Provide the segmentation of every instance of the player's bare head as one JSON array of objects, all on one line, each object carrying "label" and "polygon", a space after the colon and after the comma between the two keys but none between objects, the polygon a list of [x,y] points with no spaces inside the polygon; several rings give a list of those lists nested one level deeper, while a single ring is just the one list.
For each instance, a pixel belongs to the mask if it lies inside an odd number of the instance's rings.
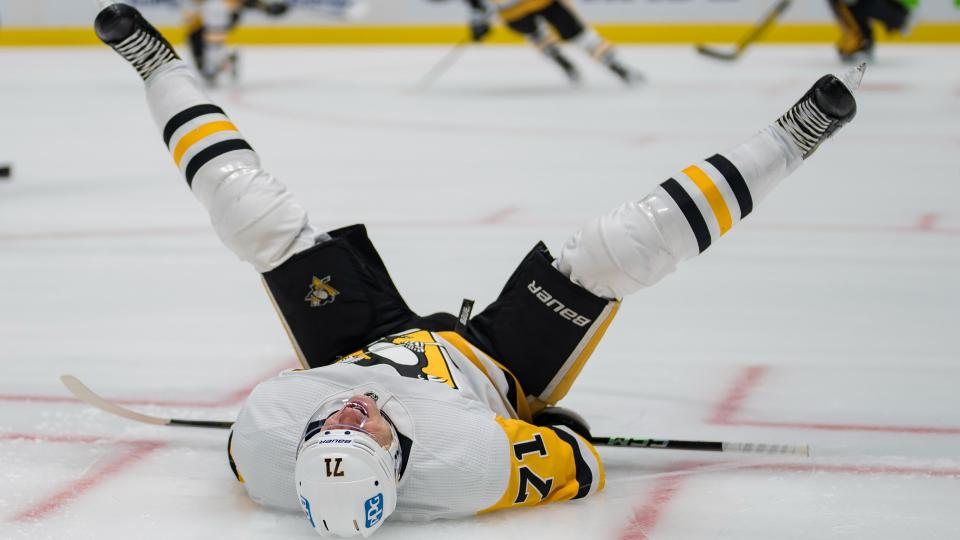
[{"label": "player's bare head", "polygon": [[346,399],[332,400],[320,406],[310,419],[297,452],[295,475],[296,489],[303,509],[313,529],[323,536],[370,536],[396,508],[398,484],[403,456],[395,430],[372,397],[356,395]]}]

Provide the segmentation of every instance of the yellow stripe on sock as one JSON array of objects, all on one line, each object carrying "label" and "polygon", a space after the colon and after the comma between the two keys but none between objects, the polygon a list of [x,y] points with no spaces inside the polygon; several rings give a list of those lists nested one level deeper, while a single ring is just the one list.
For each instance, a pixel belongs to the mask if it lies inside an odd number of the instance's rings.
[{"label": "yellow stripe on sock", "polygon": [[713,211],[718,223],[721,236],[727,232],[732,226],[732,218],[728,207],[722,195],[717,187],[705,172],[697,166],[691,166],[683,171],[697,186],[704,195]]},{"label": "yellow stripe on sock", "polygon": [[239,131],[232,122],[226,121],[217,121],[202,125],[184,135],[177,144],[173,152],[173,156],[177,166],[179,167],[184,154],[197,142],[213,134],[224,131]]}]

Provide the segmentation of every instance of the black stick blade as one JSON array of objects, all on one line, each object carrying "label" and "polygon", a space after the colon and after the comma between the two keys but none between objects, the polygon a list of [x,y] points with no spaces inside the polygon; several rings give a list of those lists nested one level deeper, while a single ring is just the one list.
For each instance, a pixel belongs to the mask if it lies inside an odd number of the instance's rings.
[{"label": "black stick blade", "polygon": [[720,60],[731,61],[736,60],[739,56],[739,51],[723,51],[700,44],[699,43],[696,47],[697,52],[706,56]]}]

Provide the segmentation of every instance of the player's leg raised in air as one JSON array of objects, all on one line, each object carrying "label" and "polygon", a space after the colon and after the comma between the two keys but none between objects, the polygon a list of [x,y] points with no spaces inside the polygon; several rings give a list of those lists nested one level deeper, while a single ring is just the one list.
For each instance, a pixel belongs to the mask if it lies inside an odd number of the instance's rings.
[{"label": "player's leg raised in air", "polygon": [[824,140],[855,116],[856,104],[853,94],[863,77],[863,64],[840,77],[825,75],[789,110],[769,126],[741,144],[683,169],[645,197],[626,203],[591,221],[565,242],[555,260],[542,244],[532,251],[513,274],[498,299],[472,319],[468,329],[472,340],[501,361],[519,379],[534,413],[563,399],[618,309],[618,299],[659,281],[682,261],[701,253],[750,212],[776,185],[810,156]]},{"label": "player's leg raised in air", "polygon": [[145,82],[147,100],[154,119],[175,162],[193,192],[210,214],[213,226],[223,243],[242,259],[250,263],[261,273],[274,269],[292,255],[314,245],[318,232],[310,226],[306,212],[279,181],[261,168],[258,155],[221,108],[211,102],[194,72],[176,53],[164,37],[131,6],[117,2],[100,11],[95,23],[98,36],[131,63]]},{"label": "player's leg raised in air", "polygon": [[602,298],[620,298],[655,283],[672,271],[678,263],[701,253],[750,213],[767,194],[816,150],[822,142],[855,116],[856,104],[853,93],[859,86],[866,66],[862,64],[838,77],[825,75],[792,107],[773,123],[741,144],[682,170],[645,197],[626,203],[591,221],[564,244],[555,265],[575,282]]},{"label": "player's leg raised in air", "polygon": [[145,83],[148,104],[169,151],[191,190],[209,212],[216,233],[228,248],[259,271],[304,367],[324,365],[364,344],[407,325],[433,330],[432,325],[449,326],[445,318],[417,318],[402,299],[361,224],[321,233],[309,223],[307,213],[281,182],[261,168],[258,155],[221,108],[210,100],[194,72],[181,60],[163,36],[132,7],[120,3],[107,5],[97,16],[95,26],[98,36],[133,65]]}]

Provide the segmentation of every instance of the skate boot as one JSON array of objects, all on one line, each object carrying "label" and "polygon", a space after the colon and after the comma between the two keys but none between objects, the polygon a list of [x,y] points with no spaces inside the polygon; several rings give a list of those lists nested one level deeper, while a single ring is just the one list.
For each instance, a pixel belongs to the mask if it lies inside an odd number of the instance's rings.
[{"label": "skate boot", "polygon": [[856,102],[853,94],[859,86],[867,64],[862,64],[849,70],[839,78],[833,75],[826,75],[816,82],[810,90],[790,109],[775,122],[784,129],[801,151],[803,159],[807,159],[820,145],[825,140],[841,127],[853,119],[857,110]]},{"label": "skate boot", "polygon": [[125,4],[117,3],[106,6],[97,16],[95,22],[95,31],[99,38],[132,64],[142,78],[146,80],[160,67],[171,61],[179,58],[167,40],[134,8]]},{"label": "skate boot", "polygon": [[615,61],[608,64],[609,69],[621,79],[625,84],[630,85],[643,82],[644,80],[643,76],[638,72]]},{"label": "skate boot", "polygon": [[244,8],[261,10],[267,15],[276,17],[285,14],[290,7],[285,0],[244,0],[243,4]]},{"label": "skate boot", "polygon": [[545,49],[544,52],[549,57],[559,66],[572,84],[579,84],[580,80],[580,74],[576,67],[565,56],[561,54],[557,47],[553,46]]},{"label": "skate boot", "polygon": [[581,76],[579,70],[572,64],[567,61],[566,63],[559,63],[570,83],[574,85],[579,85],[581,81]]}]

